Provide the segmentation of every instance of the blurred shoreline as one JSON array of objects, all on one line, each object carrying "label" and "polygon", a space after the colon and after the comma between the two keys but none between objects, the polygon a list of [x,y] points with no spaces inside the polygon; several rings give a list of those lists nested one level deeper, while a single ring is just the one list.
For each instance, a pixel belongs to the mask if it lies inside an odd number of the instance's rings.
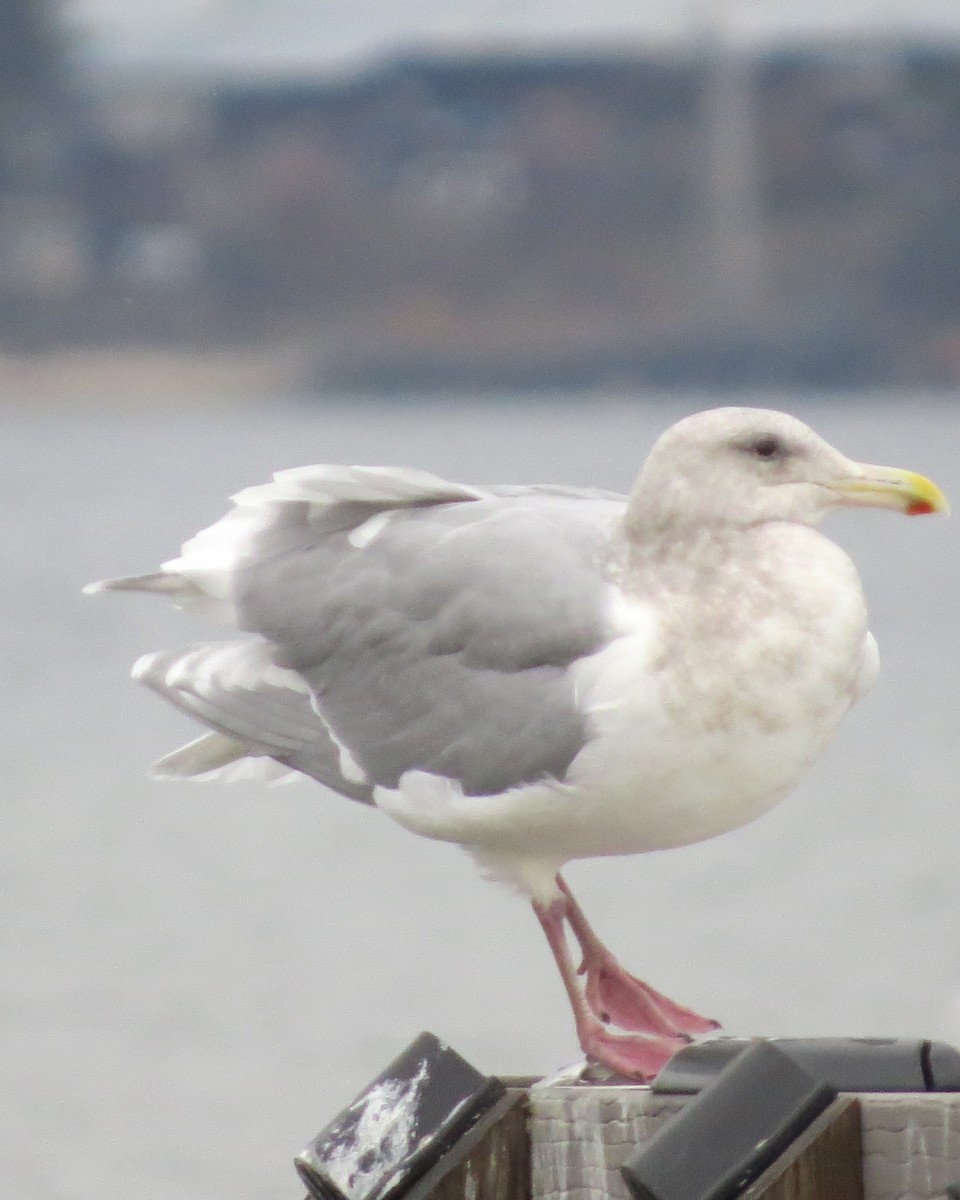
[{"label": "blurred shoreline", "polygon": [[166,405],[180,407],[194,402],[237,401],[265,394],[285,394],[297,391],[303,377],[296,358],[279,347],[264,346],[246,350],[218,349],[185,352],[144,347],[60,349],[34,354],[0,354],[0,404],[56,404],[63,401],[116,401],[151,404],[161,401]]},{"label": "blurred shoreline", "polygon": [[[243,404],[269,394],[278,398],[334,393],[381,402],[386,396],[431,395],[558,397],[613,389],[679,395],[702,391],[703,382],[695,379],[650,379],[644,368],[650,345],[626,335],[579,343],[574,330],[565,343],[554,336],[540,339],[505,338],[502,344],[484,337],[410,340],[372,333],[341,355],[294,344],[267,343],[246,348],[226,346],[198,349],[119,345],[56,348],[30,353],[0,352],[0,408],[51,406],[73,403],[178,408],[199,404]],[[762,352],[755,357],[756,379],[748,369],[709,384],[717,397],[739,395],[760,389],[793,392],[808,391],[796,381],[767,380]],[[926,388],[927,393],[952,392],[960,383],[960,330],[930,346],[930,361],[938,362],[937,381]],[[684,349],[690,362],[698,352],[706,365],[724,358],[724,346],[690,344]],[[857,396],[861,390],[842,379],[820,393]],[[890,379],[879,386],[880,393],[900,393],[906,384]],[[747,358],[752,348],[732,343],[728,352]]]}]

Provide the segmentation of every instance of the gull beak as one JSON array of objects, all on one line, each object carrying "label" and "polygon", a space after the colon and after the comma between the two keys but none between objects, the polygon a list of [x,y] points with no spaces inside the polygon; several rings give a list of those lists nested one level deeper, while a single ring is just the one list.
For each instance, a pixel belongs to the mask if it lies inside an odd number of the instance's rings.
[{"label": "gull beak", "polygon": [[922,475],[903,469],[856,463],[850,475],[824,485],[837,495],[841,504],[853,506],[888,508],[910,515],[933,513],[949,513],[949,503],[938,486]]}]

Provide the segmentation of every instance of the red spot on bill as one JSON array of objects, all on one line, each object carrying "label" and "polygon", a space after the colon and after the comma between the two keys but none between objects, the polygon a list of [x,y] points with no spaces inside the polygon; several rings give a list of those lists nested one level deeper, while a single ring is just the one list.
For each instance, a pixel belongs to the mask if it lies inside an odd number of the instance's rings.
[{"label": "red spot on bill", "polygon": [[929,514],[935,511],[934,507],[929,501],[923,500],[917,500],[910,504],[906,510],[906,514],[911,516]]}]

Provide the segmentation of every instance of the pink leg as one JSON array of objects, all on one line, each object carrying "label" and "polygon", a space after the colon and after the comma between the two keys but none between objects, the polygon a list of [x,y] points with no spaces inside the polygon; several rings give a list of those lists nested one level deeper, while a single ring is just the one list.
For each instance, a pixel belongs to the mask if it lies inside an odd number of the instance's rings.
[{"label": "pink leg", "polygon": [[645,1082],[652,1080],[673,1054],[685,1044],[686,1038],[659,1035],[615,1034],[606,1029],[599,1016],[589,1005],[581,988],[566,939],[564,925],[568,915],[568,902],[565,896],[546,906],[533,901],[533,907],[547,937],[572,1006],[581,1047],[588,1059],[603,1064],[619,1075]]},{"label": "pink leg", "polygon": [[627,972],[598,938],[563,878],[558,875],[557,882],[565,899],[565,915],[584,956],[578,972],[586,976],[586,1001],[590,1008],[601,1020],[629,1030],[650,1034],[687,1038],[719,1029],[719,1022],[704,1017],[676,1003]]}]

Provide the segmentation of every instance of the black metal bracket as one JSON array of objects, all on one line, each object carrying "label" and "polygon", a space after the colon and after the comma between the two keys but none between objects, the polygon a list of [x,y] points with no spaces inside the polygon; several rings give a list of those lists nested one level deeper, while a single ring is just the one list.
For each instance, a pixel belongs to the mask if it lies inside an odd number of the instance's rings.
[{"label": "black metal bracket", "polygon": [[741,1050],[701,1093],[660,1129],[656,1136],[621,1169],[634,1200],[732,1200],[743,1193],[837,1098],[836,1088],[804,1071],[793,1059],[768,1041],[757,1040]]},{"label": "black metal bracket", "polygon": [[[873,1038],[795,1038],[771,1039],[771,1043],[811,1075],[829,1082],[840,1092],[887,1093],[891,1092],[960,1091],[960,1051],[945,1043],[919,1039]],[[695,1094],[714,1081],[752,1042],[746,1039],[717,1038],[687,1046],[679,1051],[667,1064],[653,1083],[653,1091],[662,1093]]]},{"label": "black metal bracket", "polygon": [[507,1090],[498,1078],[484,1076],[432,1033],[422,1033],[357,1098],[317,1135],[294,1161],[298,1171],[314,1200],[397,1200],[412,1193],[419,1181],[460,1141],[487,1117],[496,1117]]}]

